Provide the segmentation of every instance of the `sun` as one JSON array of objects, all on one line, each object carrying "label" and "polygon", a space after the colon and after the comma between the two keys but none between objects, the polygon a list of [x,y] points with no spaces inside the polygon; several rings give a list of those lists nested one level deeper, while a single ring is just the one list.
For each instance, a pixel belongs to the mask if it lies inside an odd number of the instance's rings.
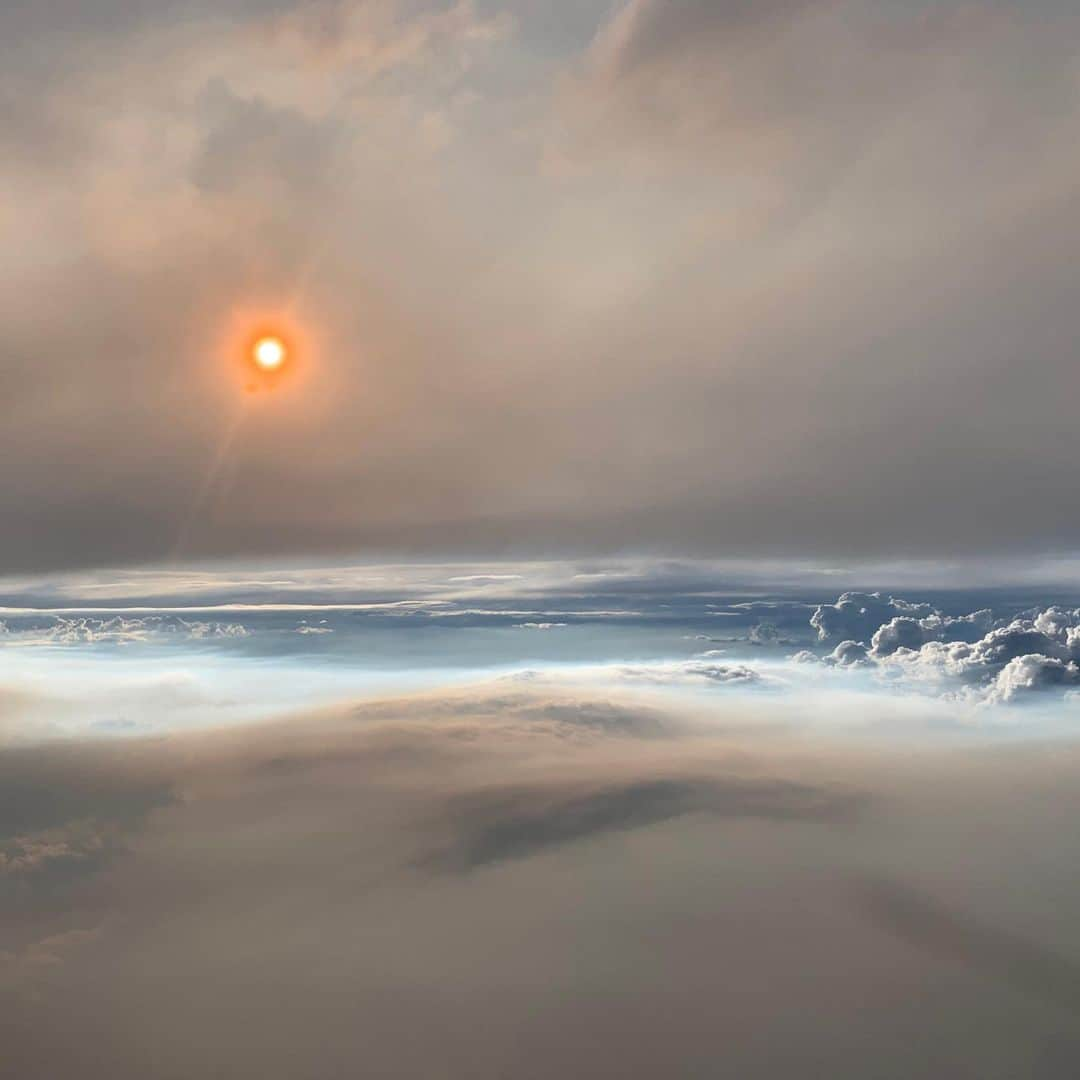
[{"label": "sun", "polygon": [[288,351],[285,344],[280,338],[273,336],[265,336],[259,338],[252,347],[251,356],[254,363],[259,369],[265,372],[273,372],[279,370],[285,363],[288,357]]},{"label": "sun", "polygon": [[235,309],[221,331],[220,346],[215,362],[220,365],[218,369],[232,375],[230,382],[241,395],[272,395],[284,402],[295,401],[298,393],[310,388],[318,353],[316,336],[311,322],[302,318],[290,307],[252,305]]}]

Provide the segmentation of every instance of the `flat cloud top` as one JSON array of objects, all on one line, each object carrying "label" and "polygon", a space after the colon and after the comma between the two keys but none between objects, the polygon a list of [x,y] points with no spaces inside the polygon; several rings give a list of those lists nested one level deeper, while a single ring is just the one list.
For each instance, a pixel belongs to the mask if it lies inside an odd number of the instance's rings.
[{"label": "flat cloud top", "polygon": [[[652,714],[653,725],[618,695],[572,696],[497,687],[392,700],[228,732],[145,740],[80,742],[0,751],[0,790],[19,794],[0,803],[0,996],[8,1023],[4,1059],[27,1074],[182,1078],[210,1062],[236,1076],[312,1078],[336,1071],[398,1076],[692,1075],[725,1067],[759,1079],[786,1076],[811,1057],[836,1077],[930,1075],[967,1062],[987,1077],[1071,1075],[1080,1059],[1074,881],[1059,870],[1076,858],[1074,833],[1059,824],[1077,812],[1075,746],[969,753],[895,752],[746,726],[736,707],[706,725],[676,709]],[[1024,890],[998,887],[1022,867]]]}]

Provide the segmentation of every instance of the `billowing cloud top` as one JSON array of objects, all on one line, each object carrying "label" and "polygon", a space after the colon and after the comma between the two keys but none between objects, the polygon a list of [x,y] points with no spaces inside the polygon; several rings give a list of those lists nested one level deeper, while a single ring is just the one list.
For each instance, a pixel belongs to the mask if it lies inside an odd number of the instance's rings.
[{"label": "billowing cloud top", "polygon": [[[996,702],[1009,702],[1026,697],[1029,691],[1051,688],[1067,690],[1080,684],[1080,610],[1054,606],[1030,609],[1012,617],[998,618],[987,608],[962,616],[948,616],[926,604],[916,604],[875,593],[844,593],[835,604],[818,606],[810,621],[823,643],[842,639],[824,661],[840,667],[875,667],[893,677],[940,685],[949,693]],[[815,657],[806,651],[799,658],[807,660]]]},{"label": "billowing cloud top", "polygon": [[[236,0],[224,3],[64,3],[0,9],[0,138],[5,146],[0,274],[0,569],[15,570],[200,556],[373,549],[549,553],[573,548],[879,555],[1067,548],[1080,522],[1071,490],[1078,449],[1075,274],[1080,17],[1069,3],[894,3],[889,0],[601,0],[559,5],[433,0]],[[301,327],[307,346],[303,376],[278,395],[245,395],[222,345],[268,311]]]}]

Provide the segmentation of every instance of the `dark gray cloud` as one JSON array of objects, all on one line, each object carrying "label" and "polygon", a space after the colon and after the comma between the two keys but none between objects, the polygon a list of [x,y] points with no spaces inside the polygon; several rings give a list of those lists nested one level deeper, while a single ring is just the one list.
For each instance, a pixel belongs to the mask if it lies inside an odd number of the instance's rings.
[{"label": "dark gray cloud", "polygon": [[264,187],[284,189],[291,199],[316,199],[334,168],[333,153],[337,134],[331,120],[316,122],[298,110],[273,106],[258,98],[246,99],[237,96],[221,78],[207,85],[200,98],[206,133],[201,146],[191,165],[190,181],[202,192],[215,195],[246,193]]},{"label": "dark gray cloud", "polygon": [[7,747],[0,756],[0,837],[5,843],[24,835],[48,831],[87,819],[124,823],[138,821],[152,808],[170,800],[170,790],[162,767],[147,769],[131,761],[128,755],[116,753],[103,746],[70,745],[51,749]]},{"label": "dark gray cloud", "polygon": [[862,901],[870,915],[902,938],[950,962],[963,964],[986,976],[1006,983],[1021,992],[1049,1002],[1074,1015],[1080,1014],[1080,962],[1015,935],[983,925],[969,916],[952,910],[896,882],[877,880],[863,883]]},{"label": "dark gray cloud", "polygon": [[768,0],[764,4],[748,0],[641,0],[625,3],[606,31],[602,43],[612,54],[608,57],[614,78],[627,78],[658,63],[698,51],[708,52],[730,40],[741,40],[745,35],[767,29],[778,21],[789,19],[814,6],[813,0]]},{"label": "dark gray cloud", "polygon": [[613,784],[601,790],[562,787],[494,789],[457,797],[440,809],[439,818],[453,826],[456,837],[451,849],[435,853],[429,864],[452,870],[476,869],[510,859],[522,858],[607,833],[641,828],[695,814],[721,818],[759,818],[764,820],[843,822],[858,808],[858,797],[788,781],[662,777]]}]

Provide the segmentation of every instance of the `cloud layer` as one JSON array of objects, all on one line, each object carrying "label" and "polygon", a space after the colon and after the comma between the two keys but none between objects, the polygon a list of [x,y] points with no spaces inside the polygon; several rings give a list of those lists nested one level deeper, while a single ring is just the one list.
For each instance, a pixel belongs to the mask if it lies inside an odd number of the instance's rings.
[{"label": "cloud layer", "polygon": [[[614,687],[661,703],[694,700],[704,707],[728,698],[752,709],[773,705],[809,710],[802,720],[823,730],[838,724],[892,731],[932,722],[956,729],[967,725],[1064,732],[1074,725],[1080,687],[1080,592],[1071,584],[912,586],[913,592],[851,590],[823,603],[839,580],[863,580],[864,571],[788,566],[778,581],[767,564],[750,568],[707,562],[630,559],[550,562],[408,564],[298,567],[146,569],[9,580],[0,600],[1,739],[19,740],[91,730],[116,734],[222,726],[303,708],[416,689],[503,679],[508,687],[605,693]],[[985,706],[1040,705],[1036,711]]]},{"label": "cloud layer", "polygon": [[[941,1075],[966,1066],[993,1080],[1022,1075],[1062,1080],[1076,1071],[1075,883],[1059,871],[1076,857],[1074,834],[1059,823],[1076,815],[1076,749],[972,752],[964,762],[927,744],[919,755],[819,740],[779,727],[751,726],[740,705],[698,714],[683,707],[645,709],[630,696],[493,686],[375,702],[227,732],[0,749],[0,999],[5,1019],[5,1061],[26,1075],[178,1079],[210,1063],[236,1077],[310,1078],[337,1072],[392,1076],[698,1075],[718,1069],[761,1080],[783,1077],[812,1059],[834,1077]],[[1024,890],[994,887],[1022,866]]]}]

